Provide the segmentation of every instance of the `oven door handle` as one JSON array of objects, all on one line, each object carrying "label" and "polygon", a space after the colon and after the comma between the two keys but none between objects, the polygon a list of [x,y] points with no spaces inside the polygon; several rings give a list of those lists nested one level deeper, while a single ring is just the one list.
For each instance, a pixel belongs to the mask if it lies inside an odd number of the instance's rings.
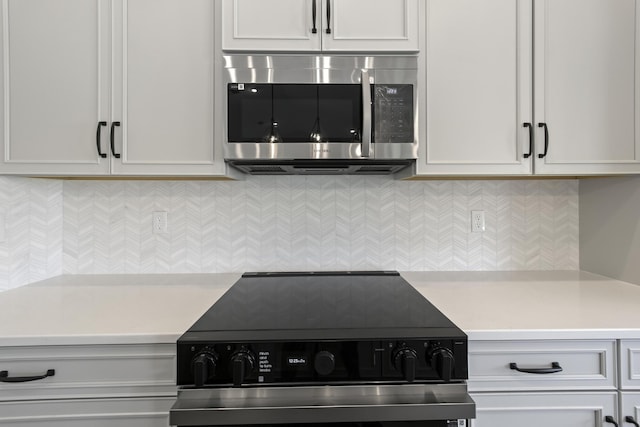
[{"label": "oven door handle", "polygon": [[353,423],[395,421],[433,421],[475,418],[475,404],[468,394],[465,383],[435,384],[416,384],[385,385],[294,387],[239,387],[179,390],[177,400],[170,411],[170,425],[187,426],[238,426],[258,424]]},{"label": "oven door handle", "polygon": [[363,122],[361,149],[361,156],[365,158],[371,157],[372,137],[372,110],[371,105],[372,101],[371,96],[371,84],[368,70],[363,70],[361,74],[362,100]]}]

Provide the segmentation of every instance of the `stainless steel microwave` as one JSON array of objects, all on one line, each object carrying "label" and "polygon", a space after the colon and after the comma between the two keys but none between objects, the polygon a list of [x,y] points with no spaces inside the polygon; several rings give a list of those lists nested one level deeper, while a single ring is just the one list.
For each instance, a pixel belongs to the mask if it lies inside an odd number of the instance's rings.
[{"label": "stainless steel microwave", "polygon": [[226,134],[225,159],[230,165],[250,174],[384,174],[395,173],[415,161],[417,154],[417,56],[332,56],[226,55],[224,59]]}]

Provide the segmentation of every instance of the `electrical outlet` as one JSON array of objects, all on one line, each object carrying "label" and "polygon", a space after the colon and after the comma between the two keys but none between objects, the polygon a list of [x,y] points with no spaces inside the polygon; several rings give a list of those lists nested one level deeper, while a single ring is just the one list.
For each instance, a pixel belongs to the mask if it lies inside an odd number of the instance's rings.
[{"label": "electrical outlet", "polygon": [[471,211],[471,232],[476,233],[485,231],[485,212],[481,210]]},{"label": "electrical outlet", "polygon": [[163,234],[168,232],[168,215],[167,211],[157,211],[152,213],[152,229],[154,234]]}]

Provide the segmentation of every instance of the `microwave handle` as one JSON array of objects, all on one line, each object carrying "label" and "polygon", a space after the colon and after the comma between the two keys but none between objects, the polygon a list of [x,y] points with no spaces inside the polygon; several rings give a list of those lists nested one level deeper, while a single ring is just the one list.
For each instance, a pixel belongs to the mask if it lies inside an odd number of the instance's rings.
[{"label": "microwave handle", "polygon": [[367,158],[371,156],[372,136],[371,89],[371,85],[368,71],[362,71],[361,79],[363,110],[363,124],[361,148],[361,156]]}]

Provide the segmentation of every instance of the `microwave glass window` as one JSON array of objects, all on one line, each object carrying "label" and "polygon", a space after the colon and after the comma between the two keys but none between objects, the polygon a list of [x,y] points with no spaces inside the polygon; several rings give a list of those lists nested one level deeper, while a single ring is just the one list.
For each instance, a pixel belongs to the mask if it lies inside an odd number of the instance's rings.
[{"label": "microwave glass window", "polygon": [[228,85],[228,137],[230,142],[261,142],[266,140],[272,129],[272,85],[266,84],[252,84],[232,83]]},{"label": "microwave glass window", "polygon": [[228,134],[229,142],[265,142],[273,135],[275,122],[279,142],[351,142],[360,140],[362,117],[362,98],[360,85],[354,84],[254,84],[230,83],[228,87]]},{"label": "microwave glass window", "polygon": [[361,128],[362,124],[362,91],[360,85],[346,84],[328,84],[326,85],[319,85],[320,98],[319,96],[320,123],[321,133],[324,141],[331,142],[345,142],[360,141]]},{"label": "microwave glass window", "polygon": [[273,86],[273,111],[274,119],[278,124],[278,128],[282,142],[305,142],[310,141],[310,137],[317,114],[317,85],[299,84],[301,85],[287,84],[277,84]]}]

